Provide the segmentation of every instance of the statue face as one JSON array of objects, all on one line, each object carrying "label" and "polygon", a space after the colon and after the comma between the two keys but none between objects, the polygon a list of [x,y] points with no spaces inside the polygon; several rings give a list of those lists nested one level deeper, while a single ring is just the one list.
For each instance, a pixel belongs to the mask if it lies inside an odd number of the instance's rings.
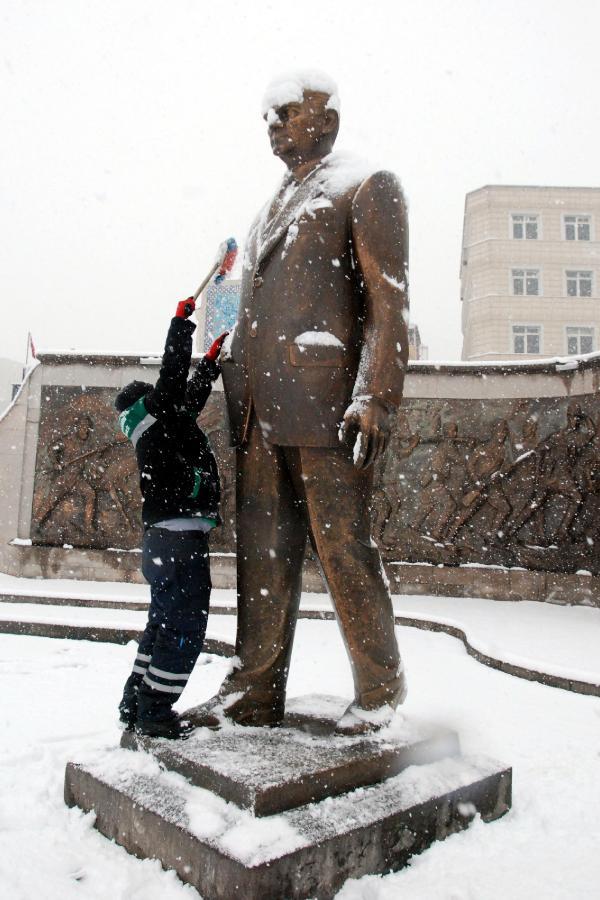
[{"label": "statue face", "polygon": [[91,426],[89,422],[86,417],[79,418],[74,419],[75,433],[79,440],[86,441],[89,436],[91,430]]},{"label": "statue face", "polygon": [[325,94],[310,93],[306,92],[302,102],[291,102],[276,108],[271,108],[265,117],[268,127],[268,133],[273,153],[288,164],[312,159],[330,152],[334,140],[338,117],[334,111],[325,109],[328,98]]}]

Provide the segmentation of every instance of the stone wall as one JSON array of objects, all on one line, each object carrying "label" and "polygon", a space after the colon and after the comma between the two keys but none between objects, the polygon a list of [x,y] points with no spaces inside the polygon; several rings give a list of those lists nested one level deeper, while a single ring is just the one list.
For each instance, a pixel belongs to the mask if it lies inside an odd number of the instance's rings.
[{"label": "stone wall", "polygon": [[[407,377],[405,403],[395,423],[389,452],[378,466],[373,507],[373,532],[397,591],[447,593],[599,603],[600,542],[600,356],[589,359],[485,366],[413,363]],[[0,523],[0,570],[21,575],[124,580],[139,579],[139,494],[132,448],[118,436],[112,404],[117,389],[132,379],[154,380],[159,360],[122,357],[43,354],[11,409],[0,422],[0,490],[3,511]],[[218,384],[200,420],[217,454],[223,485],[223,527],[213,534],[212,546],[217,584],[233,583],[234,513],[233,452],[227,447],[224,399]]]}]

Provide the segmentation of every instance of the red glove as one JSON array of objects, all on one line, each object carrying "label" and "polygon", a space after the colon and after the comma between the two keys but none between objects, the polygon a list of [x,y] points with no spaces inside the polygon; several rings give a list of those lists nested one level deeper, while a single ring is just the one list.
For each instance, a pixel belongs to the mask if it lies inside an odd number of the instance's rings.
[{"label": "red glove", "polygon": [[228,336],[229,332],[225,332],[218,337],[213,343],[205,355],[205,358],[211,361],[216,361],[217,357],[218,357],[225,339]]},{"label": "red glove", "polygon": [[192,296],[184,300],[179,302],[177,306],[176,317],[184,318],[186,319],[190,317],[195,310],[195,302]]}]

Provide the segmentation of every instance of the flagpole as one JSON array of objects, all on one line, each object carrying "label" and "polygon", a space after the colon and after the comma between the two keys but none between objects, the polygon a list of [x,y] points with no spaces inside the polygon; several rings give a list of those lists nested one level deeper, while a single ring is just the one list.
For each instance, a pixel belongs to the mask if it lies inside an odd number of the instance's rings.
[{"label": "flagpole", "polygon": [[27,345],[25,363],[25,372],[27,369],[29,355],[31,338],[31,334],[28,330],[27,337]]}]

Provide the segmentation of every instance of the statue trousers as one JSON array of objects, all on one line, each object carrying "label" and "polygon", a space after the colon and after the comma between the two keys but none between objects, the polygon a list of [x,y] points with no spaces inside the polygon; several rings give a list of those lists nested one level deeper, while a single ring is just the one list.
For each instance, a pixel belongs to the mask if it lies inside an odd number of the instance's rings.
[{"label": "statue trousers", "polygon": [[[352,668],[356,703],[367,710],[386,704],[396,707],[405,694],[404,676],[395,635],[393,607],[378,548],[371,539],[369,502],[372,488],[372,469],[356,470],[349,448],[279,446],[266,442],[254,415],[246,445],[237,450],[236,494],[237,536],[238,617],[236,652],[240,665],[225,681],[220,695],[243,691],[242,705],[268,706],[282,716],[294,633],[300,599],[302,567],[307,539],[311,541],[333,603]],[[328,661],[323,659],[324,674]]]}]

